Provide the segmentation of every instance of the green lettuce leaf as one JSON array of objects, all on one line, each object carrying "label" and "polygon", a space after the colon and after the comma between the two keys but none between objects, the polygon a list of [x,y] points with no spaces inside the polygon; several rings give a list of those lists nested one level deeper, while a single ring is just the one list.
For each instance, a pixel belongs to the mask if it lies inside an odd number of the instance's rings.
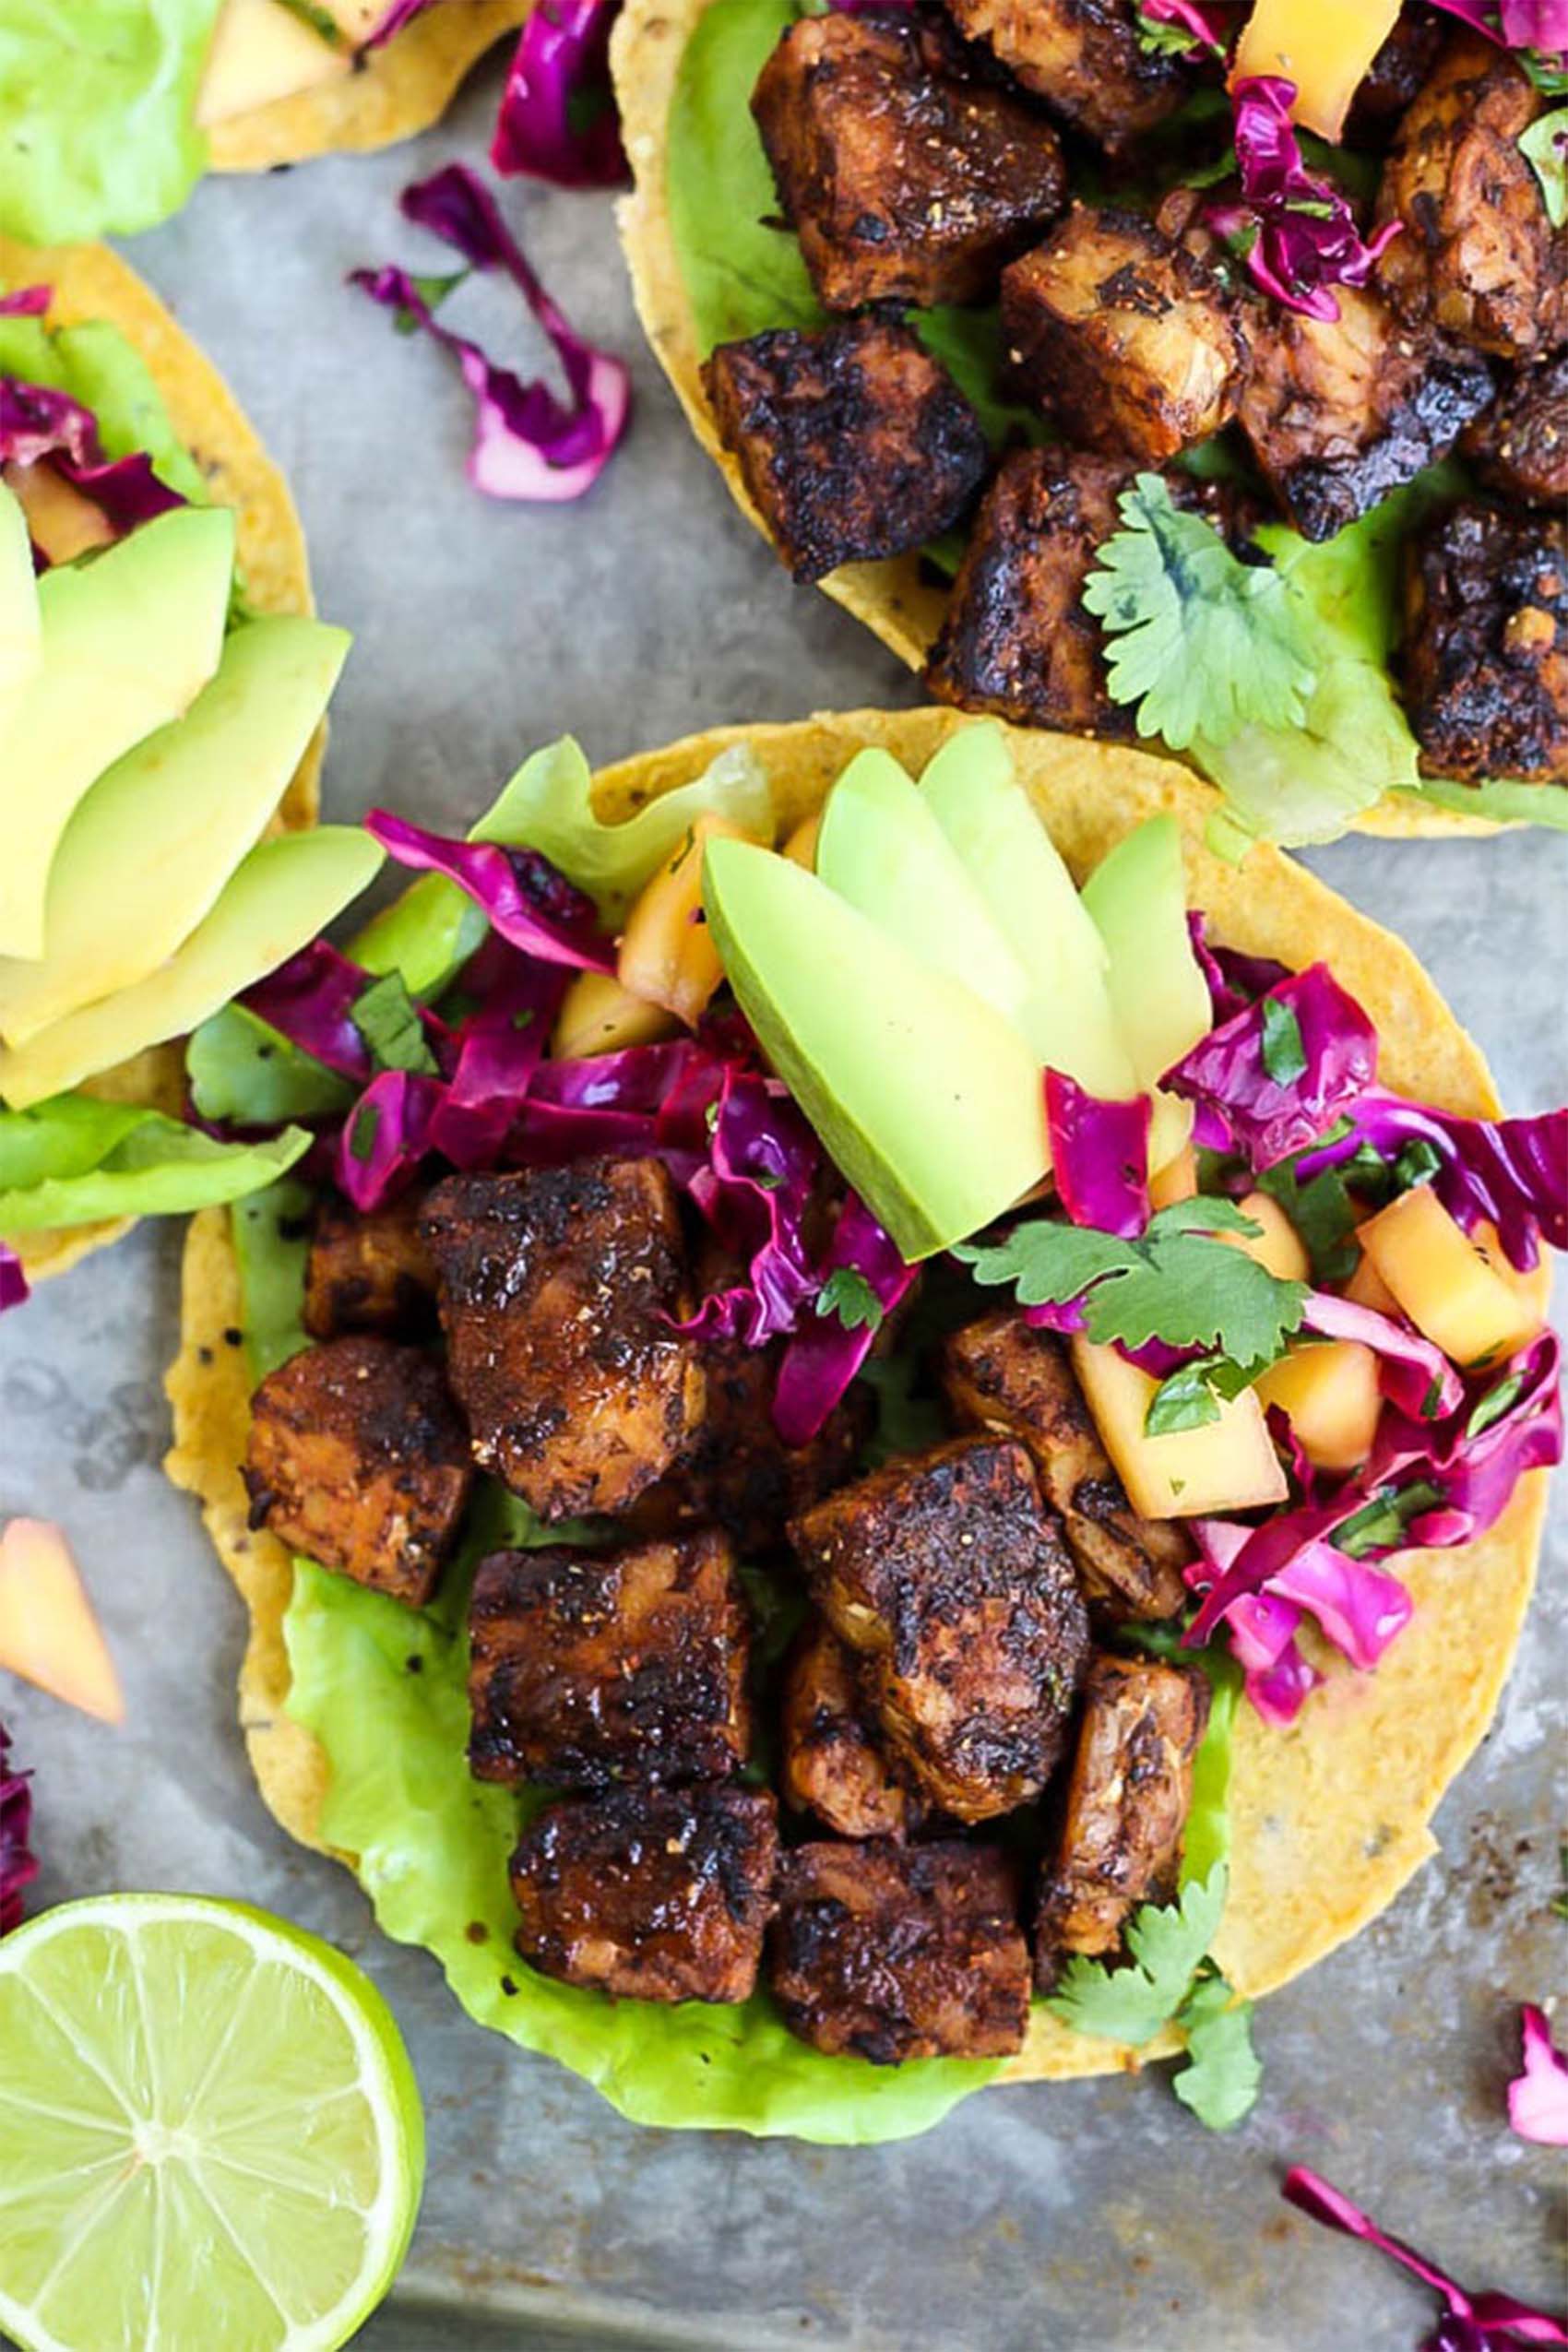
[{"label": "green lettuce leaf", "polygon": [[94,412],[105,455],[113,459],[145,451],[161,480],[191,504],[207,504],[209,494],[205,478],[175,431],[158,385],[142,355],[118,328],[106,321],[91,321],[54,329],[35,317],[0,317],[0,376],[11,376],[65,394]]},{"label": "green lettuce leaf", "polygon": [[155,1110],[67,1093],[26,1111],[0,1111],[0,1238],[8,1240],[33,1231],[132,1215],[182,1214],[234,1200],[278,1178],[310,1147],[309,1133],[295,1126],[259,1143],[224,1143]]},{"label": "green lettuce leaf", "polygon": [[265,1128],[284,1121],[328,1117],[346,1110],[356,1095],[352,1086],[236,1002],[224,1007],[193,1032],[186,1045],[186,1069],[193,1106],[204,1120]]},{"label": "green lettuce leaf", "polygon": [[41,245],[148,229],[178,208],[207,164],[207,142],[195,123],[196,101],[220,0],[8,0],[0,18],[0,231]]},{"label": "green lettuce leaf", "polygon": [[1501,825],[1531,824],[1568,831],[1568,787],[1501,779],[1467,785],[1443,779],[1422,778],[1413,787],[1399,788],[1413,801],[1423,801],[1442,808],[1486,819]]}]

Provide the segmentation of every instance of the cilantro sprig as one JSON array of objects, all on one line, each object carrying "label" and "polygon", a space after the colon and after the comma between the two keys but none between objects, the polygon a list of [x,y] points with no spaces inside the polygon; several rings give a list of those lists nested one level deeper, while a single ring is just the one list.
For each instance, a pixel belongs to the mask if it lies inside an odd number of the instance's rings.
[{"label": "cilantro sprig", "polygon": [[377,1070],[436,1075],[439,1067],[425,1036],[419,1010],[400,972],[393,970],[374,980],[352,1004],[350,1016]]},{"label": "cilantro sprig", "polygon": [[1161,737],[1174,750],[1186,749],[1198,738],[1221,746],[1248,726],[1289,730],[1301,725],[1318,680],[1313,651],[1283,578],[1271,564],[1243,564],[1203,516],[1178,509],[1159,476],[1144,473],[1119,498],[1123,527],[1099,548],[1099,565],[1085,581],[1083,602],[1106,628],[1109,692],[1117,703],[1135,706],[1138,734]]},{"label": "cilantro sprig", "polygon": [[1254,1372],[1276,1360],[1303,1318],[1307,1287],[1275,1276],[1246,1254],[1212,1238],[1224,1232],[1254,1238],[1260,1228],[1231,1201],[1200,1196],[1170,1205],[1155,1215],[1142,1237],[1130,1241],[1051,1219],[1019,1224],[997,1244],[959,1244],[954,1252],[981,1286],[1011,1285],[1024,1306],[1082,1301],[1087,1338],[1138,1348],[1156,1338],[1175,1348],[1198,1348]]},{"label": "cilantro sprig", "polygon": [[842,1265],[831,1271],[815,1297],[815,1313],[820,1316],[834,1315],[846,1330],[867,1329],[874,1333],[884,1322],[884,1309],[869,1281],[858,1269]]}]

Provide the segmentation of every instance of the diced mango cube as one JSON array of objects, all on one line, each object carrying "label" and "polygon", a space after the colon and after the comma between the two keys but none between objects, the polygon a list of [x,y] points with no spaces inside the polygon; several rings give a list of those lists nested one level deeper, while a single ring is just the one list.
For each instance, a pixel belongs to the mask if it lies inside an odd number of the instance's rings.
[{"label": "diced mango cube", "polygon": [[673,1034],[679,1027],[676,1017],[663,1007],[629,993],[614,975],[585,970],[576,976],[564,995],[552,1037],[551,1051],[558,1059],[584,1058],[663,1039]]},{"label": "diced mango cube", "polygon": [[1196,1157],[1193,1146],[1189,1141],[1175,1157],[1170,1159],[1152,1175],[1148,1187],[1151,1208],[1156,1211],[1196,1195],[1197,1190]]},{"label": "diced mango cube", "polygon": [[617,974],[621,986],[632,995],[668,1010],[689,1026],[695,1027],[724,978],[720,962],[705,918],[702,897],[704,844],[712,837],[749,838],[743,828],[716,813],[703,813],[695,821],[681,845],[649,879],[633,905],[619,946]]},{"label": "diced mango cube", "polygon": [[1312,1266],[1308,1253],[1285,1212],[1270,1195],[1253,1191],[1237,1203],[1241,1213],[1263,1229],[1255,1237],[1228,1232],[1214,1237],[1244,1253],[1281,1280],[1310,1281]]},{"label": "diced mango cube", "polygon": [[1230,74],[1232,88],[1241,78],[1260,76],[1283,77],[1297,86],[1291,111],[1294,120],[1329,140],[1337,141],[1358,87],[1400,14],[1401,0],[1257,0],[1241,33]]},{"label": "diced mango cube", "polygon": [[1308,1459],[1323,1470],[1342,1471],[1356,1467],[1369,1454],[1382,1407],[1376,1351],[1359,1342],[1339,1340],[1295,1346],[1255,1383],[1257,1396],[1265,1408],[1272,1405],[1282,1410]]},{"label": "diced mango cube", "polygon": [[0,1665],[65,1703],[105,1722],[124,1721],[124,1703],[118,1677],[70,1550],[60,1529],[47,1523],[22,1517],[12,1519],[0,1535]]},{"label": "diced mango cube", "polygon": [[1190,1430],[1149,1438],[1144,1424],[1158,1383],[1110,1348],[1076,1336],[1072,1343],[1073,1360],[1082,1391],[1103,1443],[1136,1513],[1153,1518],[1208,1515],[1283,1502],[1289,1488],[1254,1389],[1220,1404],[1218,1420]]},{"label": "diced mango cube", "polygon": [[26,517],[30,539],[52,566],[71,563],[80,556],[113,543],[118,534],[101,509],[42,459],[32,463],[9,462],[0,471],[0,477],[18,500]]},{"label": "diced mango cube", "polygon": [[1406,1192],[1360,1229],[1358,1237],[1366,1257],[1415,1326],[1461,1367],[1507,1357],[1533,1336],[1543,1321],[1538,1306],[1503,1280],[1448,1212],[1429,1185]]},{"label": "diced mango cube", "polygon": [[1401,1311],[1397,1301],[1363,1250],[1360,1255],[1353,1274],[1344,1287],[1344,1294],[1350,1301],[1383,1314],[1397,1318]]}]

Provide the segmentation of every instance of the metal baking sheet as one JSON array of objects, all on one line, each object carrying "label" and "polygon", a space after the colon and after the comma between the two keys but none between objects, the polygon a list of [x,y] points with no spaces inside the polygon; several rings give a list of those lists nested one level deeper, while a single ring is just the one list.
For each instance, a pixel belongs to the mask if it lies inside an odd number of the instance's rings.
[{"label": "metal baking sheet", "polygon": [[[1476,2284],[1560,2296],[1561,2165],[1505,2132],[1499,2098],[1515,2057],[1515,2004],[1562,1985],[1558,1834],[1568,1810],[1562,1724],[1568,1485],[1560,1486],[1538,1598],[1504,1704],[1483,1751],[1438,1818],[1443,1851],[1378,1925],[1261,2011],[1265,2089],[1252,2120],[1226,2140],[1203,2134],[1155,2079],[985,2093],[921,2141],[860,2152],[635,2130],[570,2076],[468,2024],[429,1959],[380,1939],[351,1881],[275,1830],[251,1785],[233,1716],[242,1617],[185,1499],[164,1483],[162,1371],[176,1341],[178,1234],[165,1227],[94,1260],[0,1325],[0,1511],[59,1518],[72,1532],[130,1686],[127,1728],[112,1736],[9,1684],[3,1704],[36,1781],[43,1901],[113,1887],[199,1889],[264,1903],[332,1937],[375,1975],[407,2028],[430,2112],[432,2161],[424,2215],[406,2274],[361,2341],[370,2352],[521,2352],[521,2347],[863,2347],[863,2352],[1407,2352],[1430,2322],[1431,2299],[1370,2253],[1315,2230],[1277,2201],[1278,2174],[1294,2159],[1325,2171]],[[335,713],[327,809],[341,819],[384,801],[457,825],[487,798],[527,748],[569,727],[600,762],[711,722],[914,698],[912,681],[836,607],[790,587],[692,442],[634,321],[606,198],[518,186],[505,199],[531,255],[579,327],[631,360],[638,403],[630,443],[583,505],[553,509],[486,505],[463,481],[468,404],[439,352],[397,338],[344,273],[393,256],[443,266],[395,213],[398,187],[457,152],[480,159],[495,95],[492,77],[441,132],[395,154],[202,186],[183,217],[130,252],[222,367],[291,477],[309,529],[321,610],[358,633]],[[1568,1099],[1568,837],[1416,847],[1349,841],[1311,861],[1343,891],[1409,938],[1492,1056],[1505,1098],[1521,1111]],[[453,314],[521,356],[540,357],[500,289],[466,288]]]}]

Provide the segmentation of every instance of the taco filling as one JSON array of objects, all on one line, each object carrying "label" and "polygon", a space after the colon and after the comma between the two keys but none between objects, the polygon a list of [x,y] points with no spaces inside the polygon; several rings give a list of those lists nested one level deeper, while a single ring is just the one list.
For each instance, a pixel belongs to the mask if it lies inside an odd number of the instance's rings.
[{"label": "taco filling", "polygon": [[[1452,1595],[1562,1439],[1540,1253],[1568,1244],[1568,1117],[1465,1115],[1394,1090],[1375,1021],[1331,967],[1238,952],[1188,897],[1178,817],[1134,812],[1070,873],[993,723],[950,728],[918,773],[845,721],[805,813],[743,739],[620,826],[600,823],[574,744],[539,753],[466,841],[375,813],[368,833],[420,880],[343,951],[317,940],[196,1032],[188,1054],[194,1111],[216,1132],[310,1129],[310,1157],[233,1218],[238,1293],[197,1227],[187,1280],[192,1346],[173,1377],[180,1479],[196,1486],[252,1598],[278,1555],[282,1706],[315,1743],[294,1824],[355,1857],[390,1930],[434,1943],[474,2013],[588,2073],[634,2115],[850,2138],[916,2129],[996,2070],[1080,2072],[1186,2041],[1180,2096],[1211,2124],[1237,2121],[1257,2084],[1241,1997],[1272,1980],[1233,1918],[1233,1814],[1269,1843],[1305,1738],[1316,1794],[1382,1662],[1420,1639],[1415,1557],[1449,1550]],[[208,1322],[226,1313],[253,1388],[230,1416]]]},{"label": "taco filling", "polygon": [[709,445],[798,581],[829,580],[949,705],[1058,731],[1158,744],[1194,763],[1225,795],[1216,844],[1327,839],[1392,793],[1403,808],[1568,825],[1568,236],[1564,231],[1568,64],[1474,8],[1368,7],[1355,24],[1290,0],[1197,9],[1179,0],[825,8],[787,0],[693,0],[674,19],[632,8],[617,40],[617,75],[640,187],[624,224],[645,322]]}]

